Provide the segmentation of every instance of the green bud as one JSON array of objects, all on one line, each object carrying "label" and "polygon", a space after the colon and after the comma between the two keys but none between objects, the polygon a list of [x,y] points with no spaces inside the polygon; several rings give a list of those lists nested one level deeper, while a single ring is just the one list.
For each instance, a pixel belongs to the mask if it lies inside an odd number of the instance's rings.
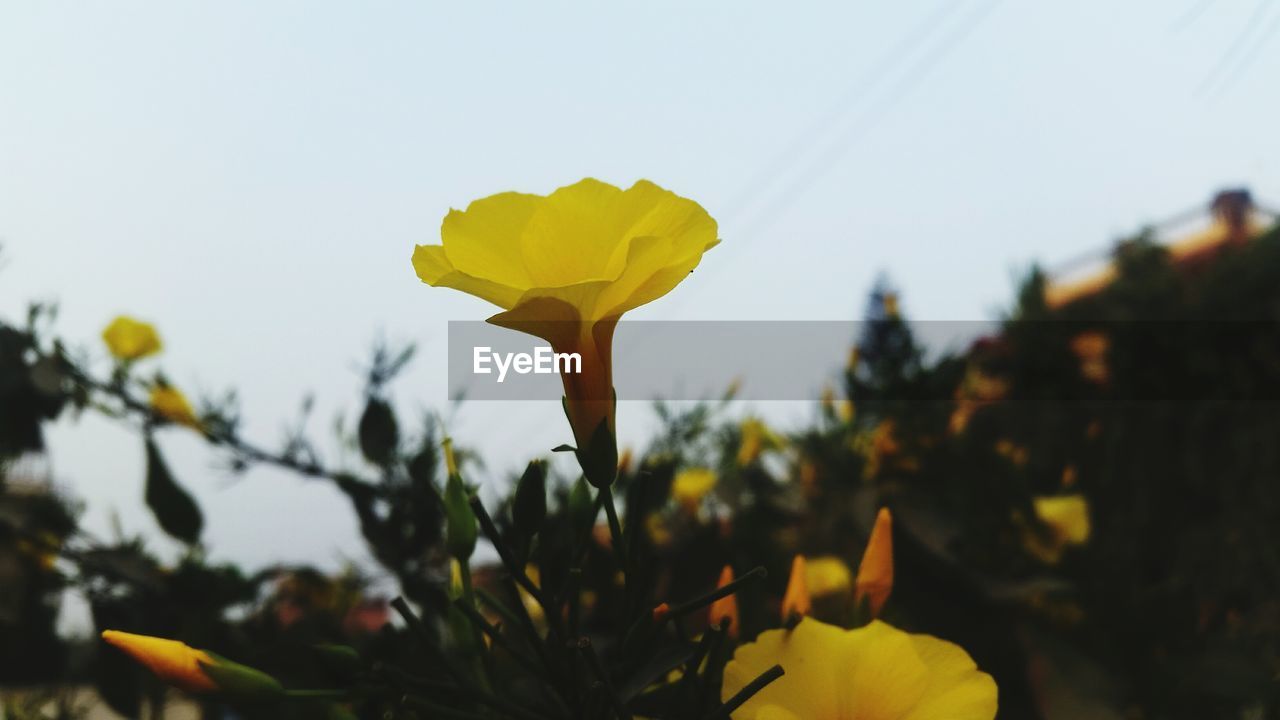
[{"label": "green bud", "polygon": [[543,461],[533,460],[527,467],[516,488],[512,511],[515,534],[520,543],[527,545],[540,528],[546,516],[546,466]]},{"label": "green bud", "polygon": [[325,643],[313,645],[321,663],[328,668],[344,676],[354,675],[364,669],[364,664],[358,652],[353,648],[346,645]]},{"label": "green bud", "polygon": [[446,547],[452,556],[461,560],[469,559],[474,551],[477,539],[477,521],[469,502],[469,493],[465,486],[453,460],[452,445],[450,439],[445,439],[445,449],[450,473],[446,482],[444,497],[444,503],[446,522]]},{"label": "green bud", "polygon": [[611,486],[617,478],[618,454],[616,438],[606,420],[601,422],[593,433],[588,448],[577,448],[575,453],[585,476],[590,483],[597,488],[606,488]]},{"label": "green bud", "polygon": [[574,526],[578,528],[583,528],[591,522],[594,511],[594,502],[590,488],[584,478],[579,477],[571,491],[568,500],[568,513]]},{"label": "green bud", "polygon": [[267,700],[284,696],[285,691],[282,685],[274,678],[259,670],[231,661],[212,653],[207,653],[214,662],[209,663],[200,661],[201,669],[217,687],[219,692],[231,698],[245,700]]}]

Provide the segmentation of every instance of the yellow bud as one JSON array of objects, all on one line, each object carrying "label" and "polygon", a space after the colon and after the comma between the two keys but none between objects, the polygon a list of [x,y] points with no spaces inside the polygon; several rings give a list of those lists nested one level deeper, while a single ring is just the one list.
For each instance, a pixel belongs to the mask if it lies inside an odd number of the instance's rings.
[{"label": "yellow bud", "polygon": [[459,473],[453,447],[452,438],[446,437],[442,440],[442,445],[445,458],[447,474],[450,476],[458,475]]},{"label": "yellow bud", "polygon": [[802,616],[810,614],[812,610],[812,602],[807,583],[805,558],[798,554],[793,560],[790,576],[781,607],[781,618],[786,621],[793,616]]},{"label": "yellow bud", "polygon": [[164,682],[192,693],[211,693],[220,689],[204,671],[203,666],[214,662],[214,658],[204,651],[192,648],[178,641],[106,629],[102,634],[103,640],[123,651],[145,666]]},{"label": "yellow bud", "polygon": [[[728,621],[727,633],[730,638],[738,638],[739,628],[739,613],[736,596],[732,594],[716,600],[712,604],[709,611],[709,621],[712,626],[720,626],[724,621]],[[718,589],[726,586],[734,580],[734,574],[731,566],[727,565],[723,568],[717,585]]]},{"label": "yellow bud", "polygon": [[886,508],[881,508],[879,512],[861,561],[855,583],[855,603],[860,604],[864,597],[868,600],[872,618],[878,617],[893,588],[894,576],[893,560],[892,519],[890,511]]},{"label": "yellow bud", "polygon": [[196,429],[200,427],[199,421],[189,401],[181,391],[169,385],[158,384],[150,391],[150,405],[152,410],[161,417],[171,422]]}]

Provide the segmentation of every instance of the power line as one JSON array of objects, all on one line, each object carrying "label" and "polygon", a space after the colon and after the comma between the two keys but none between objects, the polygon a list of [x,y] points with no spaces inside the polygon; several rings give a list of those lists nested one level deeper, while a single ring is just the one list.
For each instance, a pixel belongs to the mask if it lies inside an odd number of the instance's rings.
[{"label": "power line", "polygon": [[779,194],[774,202],[761,211],[762,221],[752,226],[757,237],[761,228],[765,227],[815,182],[837,165],[839,161],[858,140],[877,125],[891,109],[910,93],[916,85],[989,17],[1002,0],[995,0],[985,4],[972,13],[928,53],[908,69],[881,103],[872,106],[855,120],[832,146],[812,163],[807,172],[801,175]]},{"label": "power line", "polygon": [[1240,78],[1244,77],[1272,38],[1280,31],[1280,10],[1276,10],[1264,31],[1255,38],[1236,64],[1234,70],[1227,75],[1227,79],[1217,88],[1212,97],[1217,98],[1224,94],[1236,84]]},{"label": "power line", "polygon": [[907,33],[869,69],[846,87],[826,113],[819,116],[802,131],[793,136],[791,141],[745,183],[726,205],[721,215],[728,217],[736,216],[746,208],[753,195],[772,184],[802,154],[855,104],[867,98],[867,92],[893,71],[894,65],[915,52],[963,3],[948,1],[940,5]]},{"label": "power line", "polygon": [[1203,15],[1213,4],[1213,0],[1200,0],[1191,5],[1186,12],[1174,21],[1170,27],[1170,32],[1179,32],[1186,29]]},{"label": "power line", "polygon": [[1246,24],[1227,50],[1198,86],[1195,92],[1196,96],[1201,97],[1207,92],[1217,86],[1224,77],[1230,78],[1224,75],[1235,62],[1239,54],[1244,51],[1253,38],[1254,32],[1262,27],[1262,22],[1271,4],[1271,0],[1258,0]]},{"label": "power line", "polygon": [[750,230],[737,238],[735,244],[736,253],[717,265],[715,270],[722,272],[743,256],[746,248],[762,235],[762,231],[771,225],[794,200],[833,167],[862,135],[873,128],[884,115],[904,97],[935,67],[987,19],[1003,0],[993,0],[984,4],[966,18],[907,70],[891,88],[886,98],[859,115],[834,144],[811,164],[808,170],[783,189],[765,209],[756,213],[760,221],[751,225]]}]

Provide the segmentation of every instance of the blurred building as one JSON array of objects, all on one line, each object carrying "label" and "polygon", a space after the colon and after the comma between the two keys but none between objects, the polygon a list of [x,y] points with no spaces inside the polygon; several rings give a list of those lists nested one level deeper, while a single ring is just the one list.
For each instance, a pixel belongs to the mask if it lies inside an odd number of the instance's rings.
[{"label": "blurred building", "polygon": [[[1277,220],[1276,212],[1261,207],[1255,202],[1249,190],[1241,188],[1224,190],[1216,194],[1207,207],[1197,209],[1150,228],[1149,237],[1166,248],[1172,263],[1177,267],[1191,270],[1210,262],[1221,253],[1248,243],[1274,226]],[[1045,301],[1050,308],[1057,309],[1094,295],[1107,287],[1116,279],[1118,272],[1113,260],[1114,251],[1090,254],[1068,263],[1051,274],[1045,288]]]}]

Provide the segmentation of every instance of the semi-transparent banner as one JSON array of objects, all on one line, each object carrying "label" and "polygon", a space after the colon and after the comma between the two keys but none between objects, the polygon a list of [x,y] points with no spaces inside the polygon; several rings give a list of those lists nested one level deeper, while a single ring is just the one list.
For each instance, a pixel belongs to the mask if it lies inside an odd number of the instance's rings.
[{"label": "semi-transparent banner", "polygon": [[[620,400],[705,400],[721,398],[732,384],[741,399],[774,401],[815,400],[829,384],[839,382],[855,344],[887,353],[901,337],[865,322],[815,321],[623,321],[617,326],[612,343],[613,384]],[[1233,348],[1234,363],[1280,363],[1280,326],[1270,322],[1244,322],[1018,323],[1014,332],[1002,334],[998,324],[989,322],[910,322],[913,342],[933,357],[970,352],[999,375],[1029,377],[1061,368],[1061,363],[1092,365],[1120,363],[1194,362],[1194,347]],[[571,324],[542,323],[536,330],[545,337],[560,337],[559,348],[539,337],[478,321],[449,322],[448,363],[449,397],[476,400],[557,400],[564,394],[559,373],[580,371],[572,352],[579,329]],[[1202,382],[1178,388],[1128,384],[1124,391],[1134,400],[1280,400],[1280,388],[1235,388],[1233,380],[1243,366],[1204,367]],[[905,400],[948,400],[955,387],[937,388],[938,397],[929,397],[930,388],[907,387]],[[1150,352],[1162,345],[1185,355],[1151,357]],[[1006,354],[1021,366],[1003,364],[1001,347],[1021,349]],[[1045,363],[1045,368],[1027,367],[1028,363]],[[1038,354],[1025,351],[1039,346]]]}]

